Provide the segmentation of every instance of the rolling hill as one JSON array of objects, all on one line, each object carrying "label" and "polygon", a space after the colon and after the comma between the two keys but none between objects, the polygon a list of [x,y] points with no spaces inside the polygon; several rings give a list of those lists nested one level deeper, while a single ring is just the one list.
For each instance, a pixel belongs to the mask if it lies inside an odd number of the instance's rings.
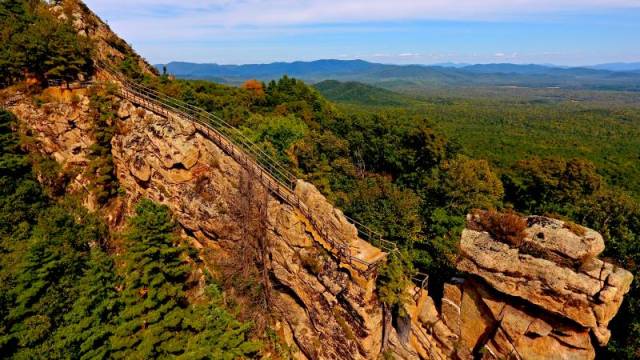
[{"label": "rolling hill", "polygon": [[323,96],[330,100],[335,102],[359,105],[376,106],[389,106],[396,107],[401,106],[406,107],[416,105],[419,101],[413,99],[407,95],[401,94],[385,89],[366,84],[355,82],[341,82],[334,80],[327,80],[313,85]]},{"label": "rolling hill", "polygon": [[640,73],[629,71],[614,71],[590,68],[568,68],[538,65],[494,64],[472,65],[458,67],[414,65],[393,65],[373,63],[360,60],[320,60],[307,62],[235,65],[200,64],[181,62],[172,62],[166,65],[169,72],[180,78],[213,80],[233,84],[239,84],[248,79],[268,81],[287,75],[314,83],[326,80],[355,81],[378,86],[393,90],[403,90],[409,88],[461,87],[523,87],[544,88],[548,87],[587,90],[607,90],[640,91]]}]

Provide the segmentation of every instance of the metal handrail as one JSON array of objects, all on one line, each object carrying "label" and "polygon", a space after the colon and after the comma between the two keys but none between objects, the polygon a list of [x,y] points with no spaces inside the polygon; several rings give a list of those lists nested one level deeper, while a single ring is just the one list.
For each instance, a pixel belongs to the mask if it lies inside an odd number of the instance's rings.
[{"label": "metal handrail", "polygon": [[[130,88],[123,90],[129,92],[135,96],[142,98],[150,102],[157,102],[158,110],[162,110],[162,108],[170,109],[173,113],[190,121],[207,127],[216,132],[218,136],[223,138],[227,141],[229,146],[238,146],[234,142],[230,140],[220,132],[220,129],[213,127],[212,124],[205,122],[193,114],[185,112],[181,109],[176,107],[172,104],[157,98],[153,97],[146,93]],[[292,189],[281,172],[271,169],[275,171],[267,171],[274,179],[278,180],[279,184],[288,188]],[[265,166],[261,163],[266,160],[260,157],[257,161],[254,157],[253,160],[260,165]],[[235,149],[230,148],[226,150],[234,151]],[[165,115],[170,115],[167,111]],[[251,154],[255,156],[252,151]],[[261,166],[260,170],[262,170]]]},{"label": "metal handrail", "polygon": [[[103,63],[98,66],[123,84],[118,89],[122,97],[161,115],[181,117],[204,128],[202,130],[219,146],[245,168],[258,175],[262,183],[274,194],[292,206],[298,208],[320,235],[331,246],[336,249],[338,256],[345,259],[350,263],[355,262],[365,265],[369,270],[376,268],[377,263],[371,263],[353,256],[351,247],[347,244],[334,240],[324,225],[319,223],[310,211],[309,207],[295,194],[295,185],[298,179],[281,164],[248,138],[238,129],[217,116],[202,109],[178,99],[169,96],[158,91],[130,81],[108,65]],[[382,235],[353,219],[346,216],[345,217],[357,230],[359,236],[388,252],[398,251],[397,246],[393,243],[383,239]],[[86,86],[88,82],[82,82],[80,86]]]},{"label": "metal handrail", "polygon": [[412,277],[411,281],[412,280],[416,286],[416,292],[414,296],[414,301],[417,301],[420,294],[420,290],[424,290],[428,287],[429,275],[425,273],[419,272],[418,272]]},{"label": "metal handrail", "polygon": [[[199,121],[188,114],[182,113],[179,109],[171,108],[169,104],[156,103],[156,99],[149,98],[146,94],[139,93],[133,89],[123,88],[120,91],[124,98],[147,108],[152,111],[162,113],[167,116],[170,116],[172,111],[176,115],[183,117],[205,128],[207,135],[219,145],[224,151],[228,153],[242,165],[246,167],[251,167],[253,171],[260,173],[260,179],[267,188],[284,201],[298,208],[311,223],[321,236],[333,247],[337,249],[338,255],[346,259],[350,262],[357,262],[369,267],[373,264],[358,258],[351,254],[351,249],[348,245],[334,240],[325,228],[317,222],[315,218],[308,210],[307,206],[301,206],[302,202],[284,183],[280,181],[245,154],[235,149],[235,145],[216,129],[210,125]],[[170,112],[164,107],[169,107]],[[157,108],[152,108],[154,104]]]},{"label": "metal handrail", "polygon": [[[140,91],[169,105],[176,110],[182,110],[196,118],[196,121],[201,122],[199,116],[205,116],[206,119],[211,121],[223,130],[233,130],[241,143],[240,147],[249,152],[257,158],[258,162],[269,169],[273,169],[277,174],[276,178],[283,178],[285,186],[294,191],[297,177],[282,165],[249,139],[238,129],[213,113],[208,112],[203,109],[175,98],[171,97],[156,90],[133,82],[125,78],[115,69],[104,63],[100,63],[100,67],[102,68],[129,87]],[[383,239],[382,235],[363,224],[343,214],[347,220],[357,228],[360,234],[365,235],[369,238],[395,251],[398,247],[393,243]],[[232,138],[236,138],[233,134],[229,134]],[[266,164],[262,163],[266,160]]]},{"label": "metal handrail", "polygon": [[[242,138],[238,139],[245,144],[246,149],[255,154],[257,152],[268,160],[267,167],[276,167],[275,170],[289,180],[286,185],[294,192],[296,176],[287,169],[244,135],[240,130],[214,114],[206,111],[203,109],[178,99],[171,97],[156,90],[130,81],[120,75],[117,71],[105,64],[101,65],[111,74],[117,77],[128,86],[162,99],[171,104],[190,113],[195,111],[195,116],[203,115],[214,123],[220,125],[222,129],[229,129],[233,130]],[[382,243],[386,243],[395,248],[395,244],[383,239],[381,234],[369,228],[365,225],[343,214],[347,220],[357,228],[361,234],[366,235],[372,239],[376,238]]]},{"label": "metal handrail", "polygon": [[196,121],[202,122],[201,117],[212,122],[223,132],[232,131],[232,133],[227,133],[228,136],[241,143],[236,144],[256,157],[262,165],[275,170],[278,176],[285,180],[289,189],[294,190],[296,177],[277,161],[259,147],[248,138],[237,128],[228,123],[216,115],[178,99],[169,96],[158,91],[133,82],[125,78],[116,70],[105,64],[100,64],[101,67],[128,87],[137,90],[150,97],[160,101],[176,110],[189,114],[196,118]]}]

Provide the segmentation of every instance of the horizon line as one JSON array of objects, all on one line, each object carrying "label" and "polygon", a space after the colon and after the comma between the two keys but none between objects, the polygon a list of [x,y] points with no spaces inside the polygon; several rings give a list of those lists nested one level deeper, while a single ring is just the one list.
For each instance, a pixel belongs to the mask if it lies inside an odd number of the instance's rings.
[{"label": "horizon line", "polygon": [[407,63],[379,62],[371,61],[360,58],[347,59],[333,58],[320,58],[312,60],[283,60],[267,62],[239,63],[225,63],[205,62],[182,60],[173,60],[165,63],[149,61],[154,66],[159,66],[168,65],[172,63],[183,63],[199,65],[234,66],[268,65],[277,64],[312,63],[315,62],[328,61],[351,62],[358,61],[373,64],[403,66],[434,66],[447,67],[443,65],[465,66],[484,65],[507,65],[530,66],[540,66],[554,68],[589,68],[608,65],[636,65],[640,68],[640,58],[636,61],[617,61],[601,63],[578,65],[562,65],[550,63],[543,63],[525,62],[521,63],[513,62],[481,62],[473,63],[449,61],[429,63]]}]

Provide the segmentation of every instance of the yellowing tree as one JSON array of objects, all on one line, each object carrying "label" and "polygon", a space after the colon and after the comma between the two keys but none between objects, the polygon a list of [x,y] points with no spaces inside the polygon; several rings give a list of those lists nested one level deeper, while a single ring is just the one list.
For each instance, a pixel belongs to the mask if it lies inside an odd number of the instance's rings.
[{"label": "yellowing tree", "polygon": [[254,96],[259,97],[264,97],[265,95],[264,87],[263,83],[257,80],[253,79],[245,81],[242,87],[252,93]]}]

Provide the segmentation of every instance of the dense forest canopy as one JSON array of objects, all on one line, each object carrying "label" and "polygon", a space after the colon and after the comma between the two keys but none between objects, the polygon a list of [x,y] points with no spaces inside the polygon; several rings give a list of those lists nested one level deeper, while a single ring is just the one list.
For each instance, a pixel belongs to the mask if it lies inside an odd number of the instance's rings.
[{"label": "dense forest canopy", "polygon": [[[596,165],[598,173],[611,185],[623,188],[640,201],[640,107],[640,97],[637,93],[619,92],[592,92],[551,89],[544,91],[540,89],[519,89],[515,90],[462,88],[437,91],[403,90],[403,93],[392,92],[390,97],[381,95],[379,91],[387,91],[366,85],[328,81],[314,85],[324,96],[339,104],[345,111],[369,113],[375,110],[404,116],[419,114],[430,120],[450,138],[460,143],[466,152],[474,157],[488,159],[500,173],[520,160],[539,155],[564,159],[577,158],[587,159]],[[390,98],[395,104],[382,106]]]},{"label": "dense forest canopy", "polygon": [[[287,77],[265,84],[254,80],[236,88],[205,81],[188,81],[145,75],[131,57],[117,63],[122,72],[134,80],[220,115],[306,180],[316,185],[330,200],[349,215],[375,229],[402,248],[402,255],[392,259],[382,273],[380,295],[391,307],[403,302],[402,290],[412,267],[430,273],[433,292],[453,275],[459,235],[467,213],[477,208],[548,214],[594,228],[606,238],[606,256],[638,275],[640,258],[640,207],[637,199],[588,159],[572,155],[548,157],[542,152],[503,163],[466,149],[465,137],[490,137],[493,124],[472,103],[456,108],[439,107],[436,112],[400,111],[383,107],[347,109],[337,107],[304,82]],[[167,208],[145,200],[140,203],[124,234],[110,234],[98,213],[89,213],[74,197],[48,190],[38,179],[57,176],[60,171],[52,160],[26,154],[15,117],[3,110],[0,121],[0,354],[13,358],[103,358],[146,358],[176,356],[184,358],[237,358],[257,353],[260,344],[250,340],[250,324],[238,320],[221,302],[221,290],[211,278],[205,305],[188,302],[185,279],[194,260],[175,234],[175,224]],[[72,79],[91,74],[91,43],[76,34],[68,22],[50,16],[43,1],[0,1],[0,79],[5,86],[27,77]],[[90,170],[97,180],[91,188],[103,203],[118,194],[110,152],[112,109],[108,91],[90,95],[97,142],[92,150]],[[633,359],[640,353],[640,289],[636,281],[612,327],[613,337],[609,347],[601,350],[603,357]],[[447,118],[484,118],[482,133],[460,127],[455,139],[444,135],[440,125]],[[122,240],[126,251],[118,257],[108,247],[113,237]],[[530,119],[540,119],[540,114],[525,114],[522,130]],[[536,130],[553,138],[554,128]],[[637,114],[627,113],[625,120],[637,122]]]}]

